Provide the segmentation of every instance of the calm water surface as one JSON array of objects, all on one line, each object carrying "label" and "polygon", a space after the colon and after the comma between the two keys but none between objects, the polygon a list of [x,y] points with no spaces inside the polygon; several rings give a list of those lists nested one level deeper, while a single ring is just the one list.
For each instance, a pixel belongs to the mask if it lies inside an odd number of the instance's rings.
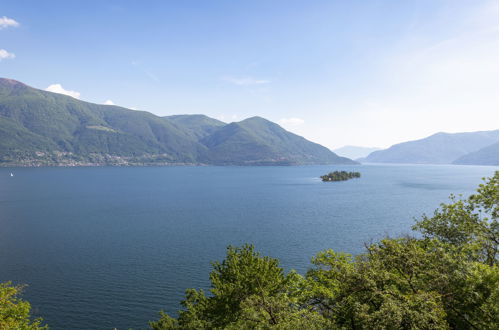
[{"label": "calm water surface", "polygon": [[[211,261],[223,259],[228,244],[254,243],[262,253],[279,258],[286,269],[295,269],[303,273],[310,265],[309,259],[319,251],[329,248],[354,253],[362,252],[363,243],[389,235],[408,234],[414,218],[432,211],[452,193],[469,195],[485,176],[491,176],[498,167],[448,166],[408,166],[364,165],[359,166],[253,167],[31,168],[0,169],[0,280],[28,284],[24,295],[32,304],[35,314],[43,317],[52,329],[118,329],[147,327],[147,320],[157,319],[159,309],[174,314],[186,288],[207,288]],[[354,170],[362,172],[362,178],[340,183],[323,183],[317,177],[332,170]]]}]

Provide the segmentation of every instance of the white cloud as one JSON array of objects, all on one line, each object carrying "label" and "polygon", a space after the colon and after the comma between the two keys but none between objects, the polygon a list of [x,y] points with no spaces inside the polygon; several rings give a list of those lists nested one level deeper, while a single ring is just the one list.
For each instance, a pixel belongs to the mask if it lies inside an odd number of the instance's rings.
[{"label": "white cloud", "polygon": [[115,105],[115,103],[111,100],[107,100],[103,103],[106,105]]},{"label": "white cloud", "polygon": [[80,93],[75,91],[67,90],[64,89],[61,84],[52,84],[46,88],[46,91],[62,94],[70,96],[74,98],[79,99],[80,97]]},{"label": "white cloud", "polygon": [[279,124],[283,125],[284,126],[299,126],[305,123],[304,119],[295,117],[292,117],[288,118],[283,118],[279,120]]},{"label": "white cloud", "polygon": [[11,53],[10,53],[7,51],[3,49],[0,49],[0,61],[6,59],[11,59],[15,58],[15,54]]},{"label": "white cloud", "polygon": [[270,83],[270,81],[265,79],[258,79],[251,77],[235,77],[227,76],[222,78],[223,80],[231,83],[236,85],[245,86],[268,84]]},{"label": "white cloud", "polygon": [[5,16],[1,17],[0,18],[0,29],[3,29],[9,27],[18,27],[19,25],[19,23],[13,19],[9,18]]}]

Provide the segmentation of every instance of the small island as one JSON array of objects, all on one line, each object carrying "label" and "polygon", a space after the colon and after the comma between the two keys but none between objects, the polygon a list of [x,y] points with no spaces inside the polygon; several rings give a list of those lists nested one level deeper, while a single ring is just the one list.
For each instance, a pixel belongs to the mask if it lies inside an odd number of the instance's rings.
[{"label": "small island", "polygon": [[334,171],[336,172],[330,172],[329,174],[321,176],[322,181],[326,182],[339,181],[344,181],[355,178],[360,178],[361,174],[358,172]]}]

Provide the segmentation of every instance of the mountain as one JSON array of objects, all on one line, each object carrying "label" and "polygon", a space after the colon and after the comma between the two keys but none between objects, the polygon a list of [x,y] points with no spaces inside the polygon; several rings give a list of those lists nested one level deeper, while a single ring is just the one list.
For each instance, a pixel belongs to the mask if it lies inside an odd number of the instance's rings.
[{"label": "mountain", "polygon": [[374,151],[380,150],[380,148],[373,147],[351,146],[345,146],[340,148],[332,150],[338,155],[352,159],[356,159],[365,157],[367,156]]},{"label": "mountain", "polygon": [[[296,164],[347,163],[352,161],[337,156],[327,149],[284,130],[277,125],[261,119],[274,130],[266,130],[258,125],[250,125],[244,122],[227,124],[202,115],[183,115],[160,117],[148,112],[132,110],[117,106],[95,104],[78,100],[68,96],[35,89],[15,80],[0,78],[0,166],[82,165],[211,164]],[[228,133],[233,126],[240,127],[246,132],[235,136]],[[289,141],[296,141],[296,149],[291,145]]]},{"label": "mountain", "polygon": [[499,165],[499,142],[494,144],[493,144],[474,152],[465,155],[457,159],[453,162],[454,164],[467,165]]},{"label": "mountain", "polygon": [[223,122],[201,114],[197,115],[174,115],[163,117],[176,125],[180,128],[184,130],[184,132],[196,140],[199,140],[215,132],[219,128],[227,124]]},{"label": "mountain", "polygon": [[246,164],[250,165],[275,164],[355,164],[352,160],[338,156],[325,147],[311,142],[299,136],[285,130],[276,124],[260,117],[252,117],[239,122],[232,123],[224,126],[200,141],[204,145],[209,149],[209,158],[211,163],[228,165],[229,164]]},{"label": "mountain", "polygon": [[156,161],[192,163],[207,150],[187,134],[170,122],[147,112],[131,110],[116,106],[94,104],[78,100],[71,97],[35,89],[16,81],[8,79],[0,79],[0,92],[0,161],[8,163],[39,164],[64,163],[77,163],[112,162],[110,158],[122,157],[115,162],[131,160],[138,162],[145,155],[154,155]]},{"label": "mountain", "polygon": [[403,163],[426,164],[450,164],[460,157],[479,150],[494,143],[499,142],[499,129],[492,131],[486,131],[459,133],[438,133],[423,139],[396,144],[387,149],[373,152],[365,158],[360,160],[362,162],[385,163]]}]

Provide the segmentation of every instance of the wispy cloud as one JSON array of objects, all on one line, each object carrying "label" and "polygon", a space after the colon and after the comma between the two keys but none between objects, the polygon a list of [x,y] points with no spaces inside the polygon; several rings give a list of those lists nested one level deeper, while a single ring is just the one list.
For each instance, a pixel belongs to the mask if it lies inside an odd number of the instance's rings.
[{"label": "wispy cloud", "polygon": [[144,73],[152,80],[159,83],[160,81],[160,80],[155,74],[148,70],[144,70]]},{"label": "wispy cloud", "polygon": [[0,29],[3,29],[9,27],[17,27],[20,25],[16,20],[3,16],[4,17],[0,17]]},{"label": "wispy cloud", "polygon": [[46,91],[57,93],[73,97],[74,98],[79,99],[80,97],[80,93],[75,91],[67,90],[64,89],[61,84],[52,84],[46,88]]},{"label": "wispy cloud", "polygon": [[244,86],[260,85],[264,84],[268,84],[272,81],[264,79],[258,79],[251,77],[238,77],[226,76],[222,78],[223,80],[233,84],[235,85]]},{"label": "wispy cloud", "polygon": [[0,61],[6,59],[11,59],[15,58],[15,54],[9,52],[3,49],[0,49]]},{"label": "wispy cloud", "polygon": [[132,60],[130,63],[132,66],[137,68],[144,73],[147,77],[156,82],[159,83],[160,81],[159,77],[152,71],[146,68],[144,68],[144,66],[141,60]]},{"label": "wispy cloud", "polygon": [[110,101],[109,99],[105,101],[104,104],[107,105],[115,105],[115,104],[111,99]]},{"label": "wispy cloud", "polygon": [[301,118],[295,117],[291,117],[289,118],[283,118],[279,120],[279,124],[283,125],[284,126],[299,126],[305,123],[305,120]]}]

